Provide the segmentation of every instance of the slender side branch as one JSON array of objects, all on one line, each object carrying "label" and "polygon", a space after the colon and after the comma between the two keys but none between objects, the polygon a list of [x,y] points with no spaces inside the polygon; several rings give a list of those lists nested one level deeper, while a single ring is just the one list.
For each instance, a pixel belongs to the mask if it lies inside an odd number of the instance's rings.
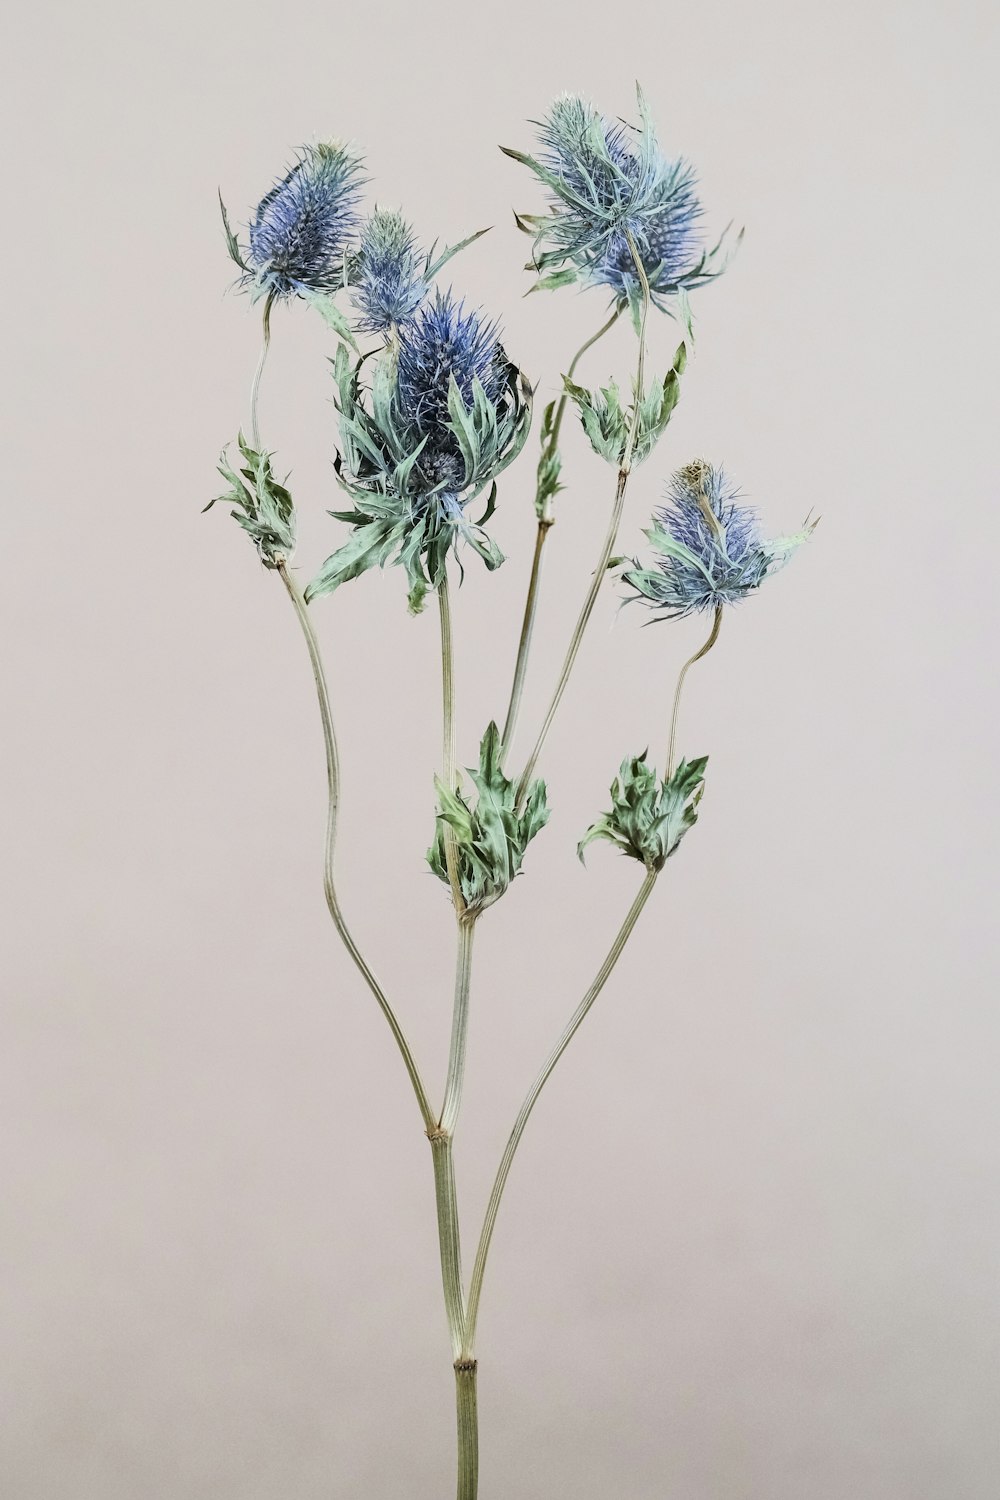
[{"label": "slender side branch", "polygon": [[264,300],[262,322],[262,345],[251,388],[250,402],[252,445],[255,451],[260,451],[260,439],[258,419],[258,401],[260,385],[270,346],[270,321],[275,293],[270,291]]},{"label": "slender side branch", "polygon": [[[537,496],[538,522],[535,547],[510,696],[502,736],[503,753],[507,753],[511,747],[521,704],[537,609],[545,541],[554,522],[550,495],[540,507]],[[567,392],[563,390],[557,405],[550,434],[542,456],[543,463],[555,453],[568,400]],[[616,307],[610,318],[578,349],[569,366],[567,375],[571,380],[581,358],[617,321],[623,309]]]},{"label": "slender side branch", "polygon": [[328,793],[328,810],[324,870],[324,890],[328,907],[335,926],[351,958],[379,1005],[389,1025],[403,1059],[413,1087],[426,1129],[434,1130],[436,1120],[408,1043],[392,1008],[381,986],[359,950],[342,914],[334,883],[334,860],[340,792],[339,757],[326,678],[318,643],[305,599],[286,563],[281,563],[277,569],[292,601],[307,644],[315,682],[325,744]]},{"label": "slender side branch", "polygon": [[600,969],[528,1092],[519,1112],[500,1163],[488,1204],[470,1282],[466,1313],[464,1357],[471,1358],[474,1350],[476,1328],[486,1262],[501,1200],[512,1163],[528,1120],[541,1091],[610,975],[655,885],[658,871],[649,870]]},{"label": "slender side branch", "polygon": [[[554,719],[567,686],[614,549],[623,510],[626,487],[631,469],[640,416],[640,402],[637,394],[633,416],[619,469],[614,503],[608,528],[596,569],[574,630],[553,696],[534,747],[517,785],[517,804],[521,806]],[[626,228],[624,233],[635,263],[643,294],[635,381],[637,392],[641,394],[645,367],[646,327],[650,298],[648,279],[632,235]]]},{"label": "slender side branch", "polygon": [[686,675],[690,667],[706,655],[715,644],[718,638],[722,621],[722,606],[716,606],[712,627],[706,642],[683,665],[680,670],[673,700],[665,773],[665,780],[669,780],[674,771],[676,742],[680,703]]}]

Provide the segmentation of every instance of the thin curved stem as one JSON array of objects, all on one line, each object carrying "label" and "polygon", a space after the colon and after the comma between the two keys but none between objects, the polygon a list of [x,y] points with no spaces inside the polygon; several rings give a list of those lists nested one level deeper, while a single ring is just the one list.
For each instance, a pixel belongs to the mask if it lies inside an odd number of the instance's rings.
[{"label": "thin curved stem", "polygon": [[608,979],[653,889],[659,871],[649,870],[609,951],[597,974],[528,1092],[518,1114],[498,1169],[488,1204],[474,1263],[466,1306],[464,1358],[471,1359],[473,1355],[478,1314],[486,1263],[500,1204],[512,1163],[529,1117],[544,1086]]},{"label": "thin curved stem", "polygon": [[682,666],[679,673],[673,701],[664,780],[669,781],[674,771],[676,740],[682,691],[687,673],[690,667],[706,655],[715,644],[719,636],[722,620],[722,606],[716,606],[712,628],[706,641]]},{"label": "thin curved stem", "polygon": [[[536,495],[538,521],[535,546],[510,696],[502,736],[502,751],[505,755],[511,747],[519,714],[537,610],[545,542],[554,520],[551,509],[551,495],[543,501]],[[541,459],[540,468],[556,451],[568,397],[564,388],[557,404],[552,426]],[[622,309],[617,306],[610,318],[578,349],[568,368],[567,377],[571,379],[582,356],[606,334],[620,317]]]},{"label": "thin curved stem", "polygon": [[[442,723],[443,727],[442,780],[449,790],[454,791],[456,782],[456,743],[453,633],[448,579],[446,570],[437,589],[440,627],[442,677]],[[466,909],[461,889],[458,854],[453,829],[445,822],[443,832],[446,867],[457,917],[461,918]]]},{"label": "thin curved stem", "polygon": [[277,568],[295,609],[307,646],[314,677],[322,725],[326,758],[328,805],[324,866],[324,890],[328,908],[338,933],[352,960],[374,996],[388,1023],[405,1064],[427,1131],[436,1128],[436,1120],[408,1043],[383,989],[358,948],[342,914],[334,882],[334,861],[340,793],[339,757],[326,678],[318,643],[305,599],[287,564],[282,561]]},{"label": "thin curved stem", "polygon": [[264,300],[262,322],[262,345],[251,388],[250,402],[252,445],[255,451],[260,451],[260,438],[258,420],[258,401],[260,385],[270,346],[270,320],[274,299],[274,292],[270,291]]},{"label": "thin curved stem", "polygon": [[534,771],[567,686],[612,555],[622,516],[626,488],[631,468],[640,417],[641,396],[645,366],[646,328],[650,297],[647,275],[631,233],[625,228],[624,234],[633,257],[642,289],[643,297],[635,381],[637,393],[624,451],[619,467],[614,504],[600,556],[570,642],[552,698],[535,744],[517,784],[516,795],[517,806],[522,806]]},{"label": "thin curved stem", "polygon": [[[622,306],[616,306],[611,316],[597,331],[580,346],[573,358],[566,373],[568,378],[572,379],[580,360],[616,323],[624,310]],[[546,450],[546,455],[550,455],[556,450],[569,395],[564,389],[559,398]]]},{"label": "thin curved stem", "polygon": [[443,1105],[437,1128],[449,1137],[453,1134],[460,1108],[466,1060],[473,944],[476,921],[468,916],[459,919],[453,1016],[449,1060]]}]

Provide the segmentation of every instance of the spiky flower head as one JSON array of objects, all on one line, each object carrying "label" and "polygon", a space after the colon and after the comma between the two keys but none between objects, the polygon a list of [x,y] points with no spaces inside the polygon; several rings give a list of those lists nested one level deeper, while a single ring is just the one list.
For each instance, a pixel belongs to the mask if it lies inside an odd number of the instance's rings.
[{"label": "spiky flower head", "polygon": [[532,266],[540,272],[539,287],[555,287],[572,283],[607,286],[618,301],[636,308],[641,300],[641,283],[632,246],[639,255],[655,305],[670,312],[667,301],[715,278],[724,268],[723,241],[706,251],[702,231],[703,213],[693,168],[681,158],[668,159],[661,153],[642,89],[638,89],[640,127],[607,120],[590,102],[569,93],[556,100],[546,118],[536,124],[541,150],[537,158],[509,149],[506,153],[529,167],[550,191],[548,215],[519,215],[519,223],[535,240]]},{"label": "spiky flower head", "polygon": [[399,212],[377,209],[362,227],[360,245],[351,270],[353,296],[361,314],[358,326],[362,331],[384,332],[411,319],[426,296],[428,289],[423,258],[419,254],[412,230]]},{"label": "spiky flower head", "polygon": [[358,202],[363,181],[359,155],[339,142],[303,146],[296,162],[259,203],[249,227],[248,247],[240,246],[223,211],[230,254],[243,271],[241,283],[255,297],[269,294],[280,301],[296,295],[329,294],[344,285],[346,257],[358,227]]},{"label": "spiky flower head", "polygon": [[499,325],[455,301],[450,291],[439,291],[420,310],[412,324],[400,331],[397,373],[397,392],[400,414],[410,437],[424,444],[416,465],[431,487],[459,491],[465,486],[466,466],[460,435],[452,421],[453,386],[466,408],[472,404],[477,384],[488,402],[495,405],[510,377],[511,366],[501,344]]},{"label": "spiky flower head", "polygon": [[739,492],[723,471],[699,459],[676,472],[667,487],[667,505],[655,512],[652,526],[645,533],[657,554],[655,568],[643,569],[637,561],[622,576],[636,591],[632,599],[642,599],[665,617],[678,618],[740,601],[785,564],[797,548],[809,538],[817,522],[807,519],[800,533],[790,536],[766,540],[761,537],[756,511],[740,501]]},{"label": "spiky flower head", "polygon": [[[328,592],[372,566],[391,560],[407,567],[411,608],[418,610],[428,589],[442,582],[448,552],[464,540],[494,569],[504,558],[482,527],[494,508],[496,476],[519,454],[530,426],[530,387],[503,351],[498,325],[467,309],[448,290],[423,303],[412,319],[399,326],[374,366],[369,389],[361,386],[366,361],[351,363],[342,347],[334,368],[339,392],[341,448],[335,467],[341,485],[353,498],[355,510],[334,514],[356,527],[353,537],[329,559],[309,589],[309,597]],[[470,521],[466,508],[491,484],[492,489],[483,517]]]}]

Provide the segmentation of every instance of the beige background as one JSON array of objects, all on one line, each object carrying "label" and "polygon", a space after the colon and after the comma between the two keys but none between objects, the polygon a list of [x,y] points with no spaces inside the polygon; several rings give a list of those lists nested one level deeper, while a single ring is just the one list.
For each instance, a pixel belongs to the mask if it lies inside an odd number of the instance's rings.
[{"label": "beige background", "polygon": [[[702,819],[531,1126],[499,1226],[481,1326],[484,1500],[987,1500],[998,1493],[996,798],[996,19],[986,1],[623,7],[238,4],[39,6],[16,17],[4,88],[6,167],[4,658],[3,1383],[2,1493],[14,1500],[429,1500],[452,1490],[451,1379],[437,1269],[428,1152],[389,1035],[338,947],[321,898],[322,762],[306,660],[287,601],[223,513],[202,517],[218,450],[245,418],[257,320],[233,297],[214,200],[218,184],[240,220],[301,140],[341,132],[365,145],[381,202],[404,205],[426,237],[497,228],[453,267],[458,287],[505,318],[508,347],[547,393],[604,304],[598,293],[522,300],[524,246],[508,210],[538,201],[525,174],[498,154],[566,86],[628,114],[635,71],[644,77],[666,145],[698,162],[711,223],[746,222],[746,246],[725,280],[698,296],[699,345],[669,437],[633,486],[623,541],[632,550],[667,469],[698,454],[724,459],[776,532],[823,512],[816,544],[727,623],[718,651],[691,679],[681,743],[713,757]],[[476,1220],[520,1093],[596,966],[635,886],[636,868],[598,847],[584,872],[572,852],[623,754],[663,740],[672,677],[701,625],[642,630],[607,595],[545,757],[555,812],[513,893],[482,925],[459,1165],[467,1213]],[[448,1022],[452,933],[446,898],[422,867],[438,736],[435,619],[408,620],[398,574],[366,579],[317,609],[339,710],[345,785],[341,870],[346,905],[439,1088]],[[304,571],[334,546],[329,339],[302,309],[279,317],[261,417],[304,510]],[[530,456],[505,482],[494,530],[511,561],[492,579],[473,565],[459,601],[462,759],[505,696],[532,532]],[[527,712],[536,721],[605,522],[610,478],[573,431]],[[628,372],[625,333],[585,366],[590,380]],[[664,368],[676,330],[656,320],[652,362]]]}]

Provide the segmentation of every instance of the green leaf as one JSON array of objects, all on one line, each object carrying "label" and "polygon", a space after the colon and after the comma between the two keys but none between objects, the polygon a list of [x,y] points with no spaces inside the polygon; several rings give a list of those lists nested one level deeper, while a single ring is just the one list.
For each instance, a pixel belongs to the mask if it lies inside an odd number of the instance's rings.
[{"label": "green leaf", "polygon": [[474,798],[459,788],[449,788],[436,778],[438,809],[435,839],[427,856],[431,869],[444,884],[450,884],[445,859],[444,826],[452,830],[458,859],[460,889],[468,912],[479,913],[499,900],[519,872],[527,846],[549,819],[545,785],[540,781],[532,782],[521,810],[516,806],[515,784],[503,773],[501,737],[496,724],[491,722],[481,742],[478,768],[468,771],[475,793]]},{"label": "green leaf", "polygon": [[231,258],[240,269],[249,274],[249,270],[243,259],[237,238],[231,227],[226,208],[220,190],[218,195],[228,252]]},{"label": "green leaf", "polygon": [[623,853],[640,861],[650,870],[659,870],[676,851],[685,835],[697,820],[697,809],[703,793],[707,756],[681,762],[668,780],[660,781],[653,767],[647,764],[645,750],[640,756],[625,759],[611,788],[612,808],[593,823],[577,846],[581,863],[587,846],[598,839],[611,842]]},{"label": "green leaf", "polygon": [[491,225],[470,235],[453,246],[447,247],[437,258],[432,260],[434,245],[428,253],[423,275],[426,281],[432,280],[444,266],[456,255],[489,232]]},{"label": "green leaf", "polygon": [[331,295],[310,289],[301,289],[300,294],[307,303],[316,309],[329,327],[356,353],[360,352],[349,323],[345,315],[340,311]]}]

